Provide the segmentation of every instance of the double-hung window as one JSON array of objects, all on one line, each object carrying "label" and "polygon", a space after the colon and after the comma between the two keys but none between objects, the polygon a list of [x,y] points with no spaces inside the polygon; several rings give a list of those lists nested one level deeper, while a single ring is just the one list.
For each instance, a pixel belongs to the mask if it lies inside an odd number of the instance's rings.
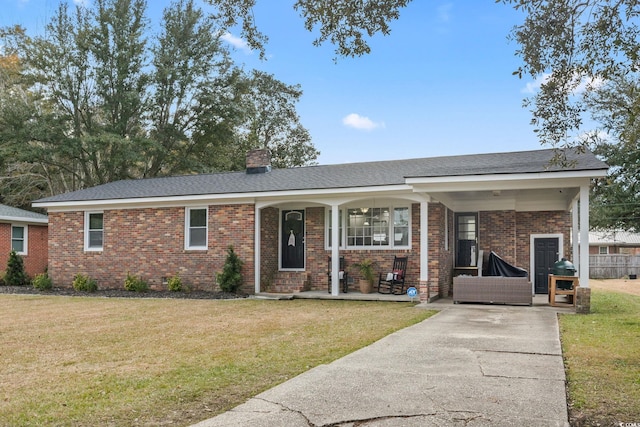
[{"label": "double-hung window", "polygon": [[208,208],[186,208],[185,231],[185,249],[190,250],[206,250],[208,247]]},{"label": "double-hung window", "polygon": [[22,255],[27,255],[27,226],[16,225],[12,225],[11,230],[11,247],[17,254]]},{"label": "double-hung window", "polygon": [[[351,207],[340,211],[339,218],[340,222],[339,226],[340,246],[346,241],[346,247],[353,248],[392,248],[399,247],[406,248],[410,246],[410,208],[407,206],[365,207]],[[331,234],[332,227],[331,210],[327,210],[327,235],[328,248],[332,247]]]},{"label": "double-hung window", "polygon": [[103,251],[104,220],[104,216],[103,212],[85,212],[84,234],[85,236],[85,251]]}]

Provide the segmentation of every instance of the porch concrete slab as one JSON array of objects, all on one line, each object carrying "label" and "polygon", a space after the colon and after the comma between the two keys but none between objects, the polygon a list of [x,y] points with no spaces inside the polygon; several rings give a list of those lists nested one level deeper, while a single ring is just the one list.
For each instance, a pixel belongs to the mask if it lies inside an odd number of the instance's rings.
[{"label": "porch concrete slab", "polygon": [[314,368],[278,386],[264,392],[228,412],[196,425],[202,427],[253,425],[258,426],[427,426],[431,425],[488,426],[499,425],[568,426],[564,372],[555,310],[532,307],[457,306],[445,306],[440,313],[420,323],[392,334],[369,346],[331,363]]}]

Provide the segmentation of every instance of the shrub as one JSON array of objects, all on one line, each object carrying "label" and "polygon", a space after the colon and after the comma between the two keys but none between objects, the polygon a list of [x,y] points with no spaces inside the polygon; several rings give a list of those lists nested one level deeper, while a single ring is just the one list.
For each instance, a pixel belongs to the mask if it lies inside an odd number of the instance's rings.
[{"label": "shrub", "polygon": [[51,290],[53,286],[51,278],[50,278],[46,272],[36,275],[32,283],[34,288],[40,290]]},{"label": "shrub", "polygon": [[219,285],[222,291],[226,292],[235,293],[239,289],[242,284],[241,268],[243,263],[234,252],[233,246],[230,245],[225,263],[223,267],[223,271],[217,275]]},{"label": "shrub", "polygon": [[182,281],[179,276],[180,275],[176,274],[168,279],[167,286],[169,291],[174,292],[179,292],[183,290],[183,286]]},{"label": "shrub", "polygon": [[10,253],[4,278],[4,281],[7,286],[22,286],[28,284],[28,277],[25,272],[23,259],[13,250]]},{"label": "shrub", "polygon": [[80,274],[76,274],[73,281],[72,286],[76,291],[87,292],[95,292],[98,288],[97,282],[93,279],[92,279],[87,276]]},{"label": "shrub", "polygon": [[145,292],[149,290],[149,284],[141,278],[136,276],[134,276],[127,272],[127,278],[125,279],[124,288],[129,291],[141,292]]}]

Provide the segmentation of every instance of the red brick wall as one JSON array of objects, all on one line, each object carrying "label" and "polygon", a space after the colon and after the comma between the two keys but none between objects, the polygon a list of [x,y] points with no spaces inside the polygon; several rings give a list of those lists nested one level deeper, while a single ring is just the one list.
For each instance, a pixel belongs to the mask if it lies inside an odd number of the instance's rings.
[{"label": "red brick wall", "polygon": [[261,290],[267,290],[271,285],[278,271],[279,262],[278,261],[278,251],[279,215],[279,210],[272,207],[262,209],[260,216],[261,216],[261,266],[260,270],[261,278]]},{"label": "red brick wall", "polygon": [[[47,269],[48,255],[48,227],[45,225],[32,225],[27,225],[27,255],[22,256],[24,263],[26,274],[31,278],[38,274],[42,273]],[[11,224],[7,223],[0,223],[0,272],[5,271],[11,249]]]},{"label": "red brick wall", "polygon": [[[521,245],[521,242],[516,242],[516,211],[484,211],[479,213],[478,224],[479,222],[478,235],[478,250],[482,250],[486,253],[493,251],[507,262],[513,264],[517,262],[517,246]],[[525,244],[529,245],[529,239]]]},{"label": "red brick wall", "polygon": [[565,257],[570,257],[571,251],[570,243],[571,221],[571,216],[570,212],[562,211],[541,211],[539,212],[517,212],[516,215],[516,252],[517,254],[514,264],[531,272],[530,259],[530,236],[533,234],[563,234],[564,242],[564,251]]},{"label": "red brick wall", "polygon": [[242,292],[253,292],[254,270],[253,220],[254,216],[253,205],[209,206],[208,251],[184,250],[184,230],[185,208],[170,208],[118,210],[104,210],[104,252],[84,252],[84,212],[49,213],[51,232],[49,242],[50,259],[49,272],[56,286],[70,286],[76,273],[86,274],[97,280],[100,288],[121,288],[128,272],[146,280],[152,288],[163,289],[162,278],[179,274],[184,283],[195,289],[217,290],[216,276],[222,269],[229,245],[233,245],[235,252],[244,263],[242,271],[244,281]]}]

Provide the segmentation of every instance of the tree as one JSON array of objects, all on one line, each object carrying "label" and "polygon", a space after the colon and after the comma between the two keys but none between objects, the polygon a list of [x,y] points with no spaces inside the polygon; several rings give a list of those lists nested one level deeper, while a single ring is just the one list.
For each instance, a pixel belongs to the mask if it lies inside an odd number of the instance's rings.
[{"label": "tree", "polygon": [[[271,87],[235,65],[220,40],[222,32],[214,19],[206,16],[191,0],[176,0],[165,10],[158,35],[150,33],[144,0],[97,0],[92,7],[76,6],[74,13],[63,1],[47,25],[44,35],[30,38],[22,27],[0,29],[0,41],[3,45],[0,68],[0,194],[11,204],[24,207],[33,199],[123,179],[243,169],[246,148],[254,145],[247,142],[249,123],[258,116],[256,108],[290,109],[285,118],[274,114],[266,116],[260,126],[276,129],[273,139],[277,144],[281,168],[312,163],[318,154],[311,144],[307,131],[300,124],[294,108],[301,92],[270,77]],[[271,146],[271,142],[258,138],[258,143]]]},{"label": "tree", "polygon": [[[304,26],[309,31],[313,31],[317,26],[320,34],[313,43],[317,47],[328,40],[336,46],[336,54],[341,57],[354,57],[370,53],[370,48],[365,38],[380,33],[387,36],[390,32],[389,22],[398,19],[402,8],[407,6],[411,0],[363,0],[356,2],[349,0],[297,0],[292,6],[305,19]],[[227,29],[237,25],[241,26],[241,35],[250,47],[260,52],[261,60],[265,55],[264,46],[268,40],[267,36],[260,32],[255,23],[253,12],[256,0],[205,0],[218,8],[216,16],[222,23],[222,28]]]},{"label": "tree", "polygon": [[9,255],[6,271],[4,277],[4,281],[6,285],[11,286],[22,286],[27,284],[29,280],[24,268],[24,263],[22,257],[12,250]]},{"label": "tree", "polygon": [[640,46],[638,19],[640,4],[635,0],[496,0],[511,5],[527,14],[524,24],[514,27],[512,37],[521,45],[517,53],[524,62],[516,74],[544,79],[539,92],[524,104],[533,107],[533,122],[542,142],[555,147],[585,146],[584,140],[576,137],[588,107],[585,100],[604,82],[638,71]]},{"label": "tree", "polygon": [[608,229],[640,230],[640,89],[640,77],[637,73],[612,79],[587,98],[586,102],[595,119],[602,124],[607,133],[605,138],[599,137],[599,134],[594,134],[593,145],[594,152],[604,158],[610,167],[607,179],[595,183],[592,189],[592,201],[591,224],[593,228]]}]

